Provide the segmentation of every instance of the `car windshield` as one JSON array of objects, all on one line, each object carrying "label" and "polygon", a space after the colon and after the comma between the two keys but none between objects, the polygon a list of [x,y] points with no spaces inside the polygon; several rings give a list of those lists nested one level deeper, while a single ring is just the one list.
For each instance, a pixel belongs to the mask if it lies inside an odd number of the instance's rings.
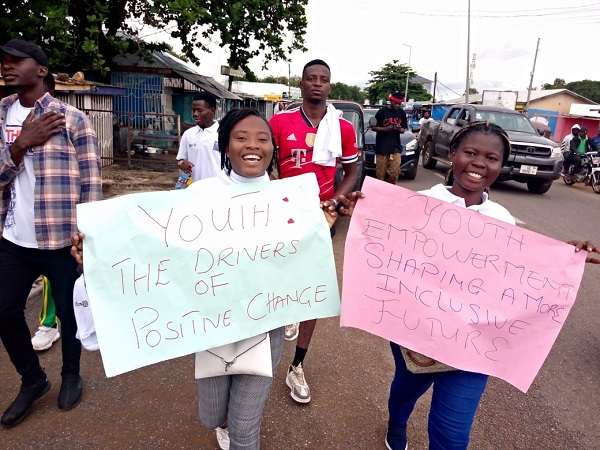
[{"label": "car windshield", "polygon": [[360,126],[360,122],[361,118],[357,111],[351,111],[345,110],[342,117],[351,122],[355,130],[358,148],[361,149],[363,148],[363,141],[364,137],[361,131],[364,128]]},{"label": "car windshield", "polygon": [[524,115],[517,113],[511,113],[492,111],[475,111],[475,121],[489,121],[501,127],[508,132],[517,132],[529,134],[538,134],[531,122]]},{"label": "car windshield", "polygon": [[363,109],[364,119],[364,127],[366,130],[369,126],[369,120],[376,115],[376,114],[378,110],[374,109],[365,109],[364,111]]}]

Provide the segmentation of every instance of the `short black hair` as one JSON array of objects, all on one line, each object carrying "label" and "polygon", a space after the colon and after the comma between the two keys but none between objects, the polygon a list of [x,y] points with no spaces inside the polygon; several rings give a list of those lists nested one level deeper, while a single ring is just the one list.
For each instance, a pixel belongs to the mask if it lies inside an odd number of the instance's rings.
[{"label": "short black hair", "polygon": [[328,64],[324,61],[320,59],[315,59],[313,60],[308,62],[304,67],[302,73],[302,77],[304,77],[304,72],[305,74],[306,69],[314,65],[320,65],[325,66],[331,73],[331,70]]},{"label": "short black hair", "polygon": [[46,75],[43,80],[44,88],[46,92],[50,92],[52,95],[55,90],[55,79],[53,74],[49,72]]},{"label": "short black hair", "polygon": [[586,133],[588,132],[588,128],[586,126],[582,126],[580,129],[580,132]]},{"label": "short black hair", "polygon": [[267,170],[268,174],[272,172],[274,165],[277,159],[277,147],[273,132],[269,123],[261,113],[256,108],[239,108],[228,111],[219,123],[218,136],[218,144],[221,156],[221,168],[231,172],[231,163],[226,154],[232,130],[235,125],[242,120],[250,116],[255,116],[261,118],[267,125],[269,130],[274,151],[273,152],[273,157]]},{"label": "short black hair", "polygon": [[192,101],[204,101],[212,108],[216,108],[217,104],[217,100],[216,96],[211,93],[207,91],[202,91],[197,93],[192,97]]}]

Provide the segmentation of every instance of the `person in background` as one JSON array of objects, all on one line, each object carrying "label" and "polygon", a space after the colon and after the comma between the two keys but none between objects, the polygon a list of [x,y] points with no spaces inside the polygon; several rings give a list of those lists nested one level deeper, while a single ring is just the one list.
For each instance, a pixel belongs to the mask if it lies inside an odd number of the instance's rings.
[{"label": "person in background", "polygon": [[565,136],[561,144],[561,151],[564,153],[569,151],[570,149],[570,143],[572,139],[578,135],[580,128],[579,124],[574,124],[571,129],[571,133]]},{"label": "person in background", "polygon": [[283,101],[281,101],[277,103],[274,108],[274,115],[283,112],[285,109],[285,105]]},{"label": "person in background", "polygon": [[585,157],[587,152],[598,152],[598,147],[594,141],[587,136],[588,127],[584,126],[579,129],[578,134],[571,139],[569,150],[564,162],[564,172],[568,174],[571,173],[577,174],[581,167],[582,158]]},{"label": "person in background", "polygon": [[[317,59],[306,64],[303,69],[300,85],[303,100],[300,108],[288,110],[274,116],[270,120],[279,154],[279,177],[284,178],[314,172],[320,187],[320,200],[337,206],[341,194],[348,195],[356,185],[358,152],[355,132],[351,123],[340,116],[340,112],[331,105],[327,105],[327,98],[331,90],[331,74],[329,66],[324,61]],[[313,319],[299,324],[292,324],[286,327],[286,341],[298,338],[294,358],[288,369],[286,380],[292,398],[298,403],[308,403],[311,399],[310,389],[305,377],[303,364],[317,321]],[[337,188],[333,187],[338,158],[344,170],[343,179]]]},{"label": "person in background", "polygon": [[430,117],[430,111],[428,110],[424,110],[423,113],[423,117],[420,118],[418,124],[420,129],[423,127],[426,122],[434,120]]},{"label": "person in background", "polygon": [[0,245],[0,337],[13,365],[22,378],[18,395],[1,416],[0,423],[5,428],[15,426],[28,416],[35,401],[50,391],[50,383],[33,348],[24,312],[32,284],[42,273],[50,280],[57,315],[61,322],[62,340],[62,382],[58,397],[58,408],[65,411],[73,408],[82,400],[83,384],[80,374],[81,343],[77,340],[73,303],[73,286],[78,276],[76,263],[70,255],[71,236],[76,232],[76,204],[102,199],[100,154],[96,134],[88,118],[79,110],[54,98],[45,91],[43,81],[48,72],[48,58],[38,45],[19,39],[13,39],[0,48],[0,72],[6,85],[17,93],[0,100],[0,188],[3,192],[0,215],[3,231]]},{"label": "person in background", "polygon": [[204,91],[194,95],[192,99],[192,116],[197,125],[185,131],[182,136],[177,157],[177,164],[179,169],[191,176],[193,182],[202,179],[215,177],[220,171],[220,156],[217,139],[219,124],[214,118],[218,99],[210,92]]},{"label": "person in background", "polygon": [[408,127],[406,113],[400,107],[404,99],[401,92],[396,92],[389,95],[389,106],[380,108],[375,115],[376,123],[371,129],[376,132],[376,144],[375,148],[376,170],[376,177],[380,180],[395,184],[398,179],[400,170],[402,147],[400,137]]}]

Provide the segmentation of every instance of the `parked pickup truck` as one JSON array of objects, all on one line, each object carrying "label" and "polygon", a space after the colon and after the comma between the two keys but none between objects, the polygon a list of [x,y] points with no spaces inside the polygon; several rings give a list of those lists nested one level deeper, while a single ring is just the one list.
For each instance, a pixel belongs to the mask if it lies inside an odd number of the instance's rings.
[{"label": "parked pickup truck", "polygon": [[466,104],[457,104],[448,109],[441,121],[430,121],[423,126],[418,141],[422,157],[422,164],[425,168],[433,169],[438,161],[449,163],[449,144],[455,133],[462,127],[474,121],[488,121],[502,127],[507,133],[510,139],[511,147],[511,154],[498,179],[500,181],[513,180],[519,182],[526,183],[530,192],[542,194],[549,190],[553,180],[559,179],[563,161],[559,145],[550,140],[540,136],[527,117],[513,110],[497,107]]}]

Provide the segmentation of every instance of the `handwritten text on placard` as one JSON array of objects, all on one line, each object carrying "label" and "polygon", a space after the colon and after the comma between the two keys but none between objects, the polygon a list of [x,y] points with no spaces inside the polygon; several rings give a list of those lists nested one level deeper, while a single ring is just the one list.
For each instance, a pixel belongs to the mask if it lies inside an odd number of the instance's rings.
[{"label": "handwritten text on placard", "polygon": [[206,180],[192,184],[187,190],[129,195],[106,201],[78,206],[78,225],[85,234],[84,244],[86,284],[89,294],[105,369],[110,376],[150,364],[243,339],[294,322],[339,314],[339,293],[329,230],[319,205],[316,179],[313,174],[286,180],[246,185],[224,186],[216,180]]},{"label": "handwritten text on placard", "polygon": [[571,246],[475,212],[404,189],[368,179],[363,190],[367,196],[357,204],[346,243],[342,312],[342,325],[360,328],[458,368],[495,375],[526,391],[543,363],[566,318],[575,299],[583,271],[584,253],[575,253]]}]

